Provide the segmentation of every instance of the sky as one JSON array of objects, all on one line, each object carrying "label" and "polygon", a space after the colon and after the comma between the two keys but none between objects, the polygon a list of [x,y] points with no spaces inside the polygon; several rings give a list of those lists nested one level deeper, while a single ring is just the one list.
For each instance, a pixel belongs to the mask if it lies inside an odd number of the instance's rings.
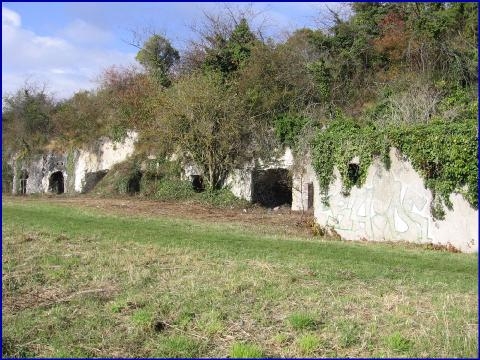
[{"label": "sky", "polygon": [[318,28],[320,19],[325,18],[329,8],[345,10],[345,5],[338,3],[287,3],[268,3],[264,2],[246,3],[179,2],[163,3],[129,3],[125,2],[113,3],[86,2],[80,3],[69,2],[61,3],[32,3],[2,2],[2,96],[13,93],[27,84],[43,86],[58,99],[68,98],[80,90],[89,90],[98,86],[98,80],[102,71],[112,66],[128,66],[136,64],[135,57],[138,49],[129,44],[134,40],[133,32],[144,33],[147,29],[165,35],[177,49],[182,50],[194,36],[190,27],[201,20],[204,12],[215,13],[226,6],[243,8],[250,6],[255,13],[259,13],[256,19],[263,24],[263,32],[269,36],[278,37],[294,29],[304,27]]}]

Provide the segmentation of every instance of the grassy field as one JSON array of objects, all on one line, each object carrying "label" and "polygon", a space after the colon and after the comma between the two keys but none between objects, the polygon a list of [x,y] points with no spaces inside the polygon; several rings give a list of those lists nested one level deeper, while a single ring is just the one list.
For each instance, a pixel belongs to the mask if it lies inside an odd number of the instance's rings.
[{"label": "grassy field", "polygon": [[3,356],[75,357],[422,357],[476,357],[478,350],[478,318],[477,255],[448,253],[400,245],[344,242],[314,238],[309,239],[263,234],[231,224],[214,224],[200,221],[105,214],[97,210],[44,202],[8,200],[3,200],[2,239],[3,250],[2,273]]}]

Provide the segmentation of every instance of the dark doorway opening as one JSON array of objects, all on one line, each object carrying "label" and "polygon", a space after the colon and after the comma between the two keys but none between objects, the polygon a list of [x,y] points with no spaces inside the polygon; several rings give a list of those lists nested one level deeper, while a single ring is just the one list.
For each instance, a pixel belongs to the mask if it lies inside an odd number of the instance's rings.
[{"label": "dark doorway opening", "polygon": [[292,178],[288,170],[284,169],[270,169],[266,170],[257,170],[252,173],[252,202],[268,207],[275,207],[288,204],[291,205],[292,201]]},{"label": "dark doorway opening", "polygon": [[203,177],[200,175],[191,175],[191,180],[193,189],[197,192],[201,192],[204,191],[205,187],[204,189]]},{"label": "dark doorway opening", "polygon": [[308,195],[307,204],[307,209],[309,209],[313,208],[314,202],[314,192],[313,183],[308,183],[307,186],[308,192],[307,190]]},{"label": "dark doorway opening", "polygon": [[57,171],[57,172],[52,173],[49,180],[49,191],[58,194],[63,194],[64,192],[64,177],[62,172],[61,171]]},{"label": "dark doorway opening", "polygon": [[140,184],[142,176],[142,174],[140,171],[136,171],[129,179],[127,185],[127,193],[131,195],[135,194],[140,192]]},{"label": "dark doorway opening", "polygon": [[101,171],[86,173],[84,186],[83,187],[82,192],[85,193],[90,192],[96,186],[98,182],[104,178],[108,171],[109,170],[101,170]]},{"label": "dark doorway opening", "polygon": [[20,174],[20,194],[25,195],[27,190],[27,180],[29,176],[28,175],[28,171],[26,170],[22,170]]}]

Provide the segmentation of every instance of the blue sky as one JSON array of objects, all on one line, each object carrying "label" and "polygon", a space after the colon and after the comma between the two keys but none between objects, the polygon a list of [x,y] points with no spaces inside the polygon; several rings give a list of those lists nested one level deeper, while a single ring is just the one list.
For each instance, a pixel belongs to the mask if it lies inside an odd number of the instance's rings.
[{"label": "blue sky", "polygon": [[167,36],[179,50],[185,48],[194,35],[189,27],[202,18],[203,11],[216,13],[227,4],[233,8],[251,6],[255,12],[259,12],[258,21],[263,23],[264,33],[279,38],[287,32],[300,27],[317,27],[319,19],[325,18],[328,11],[326,7],[345,10],[345,5],[338,3],[211,3],[204,2],[188,3],[184,2],[172,3],[33,3],[2,2],[2,95],[13,92],[21,87],[27,82],[47,85],[47,89],[58,98],[65,98],[82,89],[92,89],[98,85],[96,81],[102,70],[113,65],[128,66],[135,63],[136,48],[127,43],[133,39],[132,30],[141,32],[147,28],[152,29]]}]

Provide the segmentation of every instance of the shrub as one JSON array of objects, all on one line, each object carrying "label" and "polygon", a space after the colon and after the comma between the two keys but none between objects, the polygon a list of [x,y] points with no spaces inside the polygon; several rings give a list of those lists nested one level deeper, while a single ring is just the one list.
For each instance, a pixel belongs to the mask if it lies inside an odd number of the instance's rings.
[{"label": "shrub", "polygon": [[181,200],[190,199],[194,198],[196,194],[193,188],[191,183],[189,181],[175,180],[167,179],[163,179],[158,182],[155,194],[155,199],[166,200]]}]

